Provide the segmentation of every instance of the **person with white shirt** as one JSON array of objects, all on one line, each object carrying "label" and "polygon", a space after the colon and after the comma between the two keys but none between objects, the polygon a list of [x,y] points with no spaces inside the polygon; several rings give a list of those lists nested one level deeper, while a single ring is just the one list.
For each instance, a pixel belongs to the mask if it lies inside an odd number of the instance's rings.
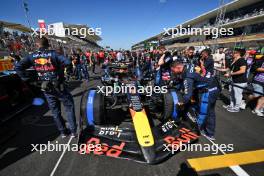
[{"label": "person with white shirt", "polygon": [[224,68],[226,67],[225,58],[224,48],[222,47],[221,46],[218,50],[218,52],[213,55],[214,63],[214,67],[217,68]]},{"label": "person with white shirt", "polygon": [[119,50],[116,57],[117,59],[117,61],[119,61],[123,60],[123,55]]}]

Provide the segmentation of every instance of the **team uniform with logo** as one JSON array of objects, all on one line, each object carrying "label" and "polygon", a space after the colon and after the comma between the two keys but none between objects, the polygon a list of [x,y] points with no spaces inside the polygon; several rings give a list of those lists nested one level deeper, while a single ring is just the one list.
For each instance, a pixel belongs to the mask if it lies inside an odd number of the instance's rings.
[{"label": "team uniform with logo", "polygon": [[194,94],[194,98],[197,102],[197,110],[199,113],[198,117],[197,122],[199,126],[202,130],[206,130],[206,132],[209,136],[213,136],[214,135],[215,123],[215,104],[220,91],[220,88],[218,82],[215,77],[203,77],[195,71],[195,65],[193,64],[188,64],[185,68],[182,79],[183,81],[183,85],[182,86],[184,91],[183,102],[185,104],[189,103]]},{"label": "team uniform with logo", "polygon": [[55,122],[60,132],[64,135],[66,128],[65,123],[61,115],[61,106],[60,102],[62,102],[65,108],[67,119],[69,123],[71,132],[74,133],[76,132],[76,120],[74,106],[74,102],[72,96],[65,86],[64,81],[65,80],[64,75],[64,66],[71,64],[70,60],[61,55],[59,55],[54,51],[41,48],[20,61],[16,66],[16,73],[20,76],[22,80],[27,80],[26,73],[26,69],[33,67],[36,71],[38,75],[38,78],[41,82],[41,88],[47,100],[49,107],[52,112]]}]

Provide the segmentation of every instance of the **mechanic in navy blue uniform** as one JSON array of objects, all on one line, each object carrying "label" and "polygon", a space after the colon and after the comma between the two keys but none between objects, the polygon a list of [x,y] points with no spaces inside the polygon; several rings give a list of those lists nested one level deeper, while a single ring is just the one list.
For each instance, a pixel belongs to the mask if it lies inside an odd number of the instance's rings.
[{"label": "mechanic in navy blue uniform", "polygon": [[64,66],[71,64],[69,59],[66,59],[63,55],[59,55],[53,50],[49,50],[49,43],[47,38],[43,37],[36,40],[36,44],[39,49],[20,61],[16,66],[16,73],[20,76],[22,80],[27,81],[26,73],[26,69],[33,67],[36,71],[38,75],[38,78],[41,82],[41,88],[44,93],[58,129],[61,133],[62,138],[66,137],[68,130],[65,125],[65,121],[63,119],[61,115],[61,101],[64,106],[72,137],[76,137],[76,129],[77,131],[74,103],[73,97],[72,96],[65,86],[64,81],[65,81],[64,74]]},{"label": "mechanic in navy blue uniform", "polygon": [[204,77],[200,75],[201,71],[198,67],[193,64],[186,64],[179,62],[173,62],[171,69],[172,74],[179,75],[181,76],[181,81],[184,92],[183,101],[179,103],[180,106],[185,105],[190,103],[191,98],[195,95],[198,96],[194,99],[197,101],[198,107],[197,111],[199,112],[197,122],[200,129],[203,134],[207,137],[214,140],[215,126],[215,107],[216,101],[220,91],[219,85],[217,81],[214,77]]},{"label": "mechanic in navy blue uniform", "polygon": [[195,52],[194,54],[195,50],[196,49],[192,46],[189,46],[191,47],[188,47],[186,51],[186,55],[180,58],[181,62],[182,62],[186,64],[192,64],[196,65],[200,64],[198,62],[198,57],[196,57]]},{"label": "mechanic in navy blue uniform", "polygon": [[156,73],[155,84],[156,85],[160,86],[162,83],[162,74],[168,72],[166,73],[170,74],[170,68],[173,61],[173,58],[170,52],[168,51],[166,51],[160,58],[158,62],[158,63],[159,68]]}]

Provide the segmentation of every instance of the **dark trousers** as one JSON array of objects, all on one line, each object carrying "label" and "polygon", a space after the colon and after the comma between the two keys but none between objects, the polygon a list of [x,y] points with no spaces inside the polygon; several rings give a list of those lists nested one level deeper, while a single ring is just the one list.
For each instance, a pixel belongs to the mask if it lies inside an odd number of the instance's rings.
[{"label": "dark trousers", "polygon": [[161,84],[161,78],[162,80],[161,75],[161,70],[160,69],[156,72],[155,79],[155,84],[156,86],[160,86]]},{"label": "dark trousers", "polygon": [[88,80],[89,78],[88,72],[87,65],[83,64],[77,64],[76,67],[76,72],[77,76],[76,74],[78,80],[82,80],[83,77]]},{"label": "dark trousers", "polygon": [[206,132],[209,136],[214,136],[215,132],[216,121],[215,108],[215,103],[211,103],[213,104],[210,104],[208,115],[206,121],[204,125],[204,128]]},{"label": "dark trousers", "polygon": [[[88,71],[87,66],[86,64],[82,64],[81,67],[82,72],[84,76],[84,78],[88,80],[89,79],[89,75]],[[82,77],[82,74],[81,75]]]},{"label": "dark trousers", "polygon": [[82,69],[81,64],[77,64],[76,67],[76,76],[78,80],[81,80],[82,78],[81,67]]},{"label": "dark trousers", "polygon": [[219,92],[217,89],[216,91],[210,92],[209,95],[208,108],[208,112],[206,120],[205,120],[203,128],[209,136],[213,136],[215,135],[216,119],[215,111],[216,101],[219,94]]},{"label": "dark trousers", "polygon": [[62,91],[64,92],[59,92],[55,91],[51,92],[44,92],[44,94],[46,98],[50,109],[53,115],[53,117],[58,129],[61,133],[65,133],[66,128],[65,123],[61,115],[61,101],[63,105],[64,105],[68,123],[69,123],[69,127],[72,133],[75,133],[77,128],[76,121],[75,110],[74,105],[74,101],[72,95],[66,90]]},{"label": "dark trousers", "polygon": [[94,63],[92,63],[92,72],[95,73],[95,68],[96,64]]}]

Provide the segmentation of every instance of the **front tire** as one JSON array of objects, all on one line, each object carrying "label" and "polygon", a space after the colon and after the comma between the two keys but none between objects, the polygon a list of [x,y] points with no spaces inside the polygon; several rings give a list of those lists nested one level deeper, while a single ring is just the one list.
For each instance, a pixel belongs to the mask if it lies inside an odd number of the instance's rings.
[{"label": "front tire", "polygon": [[81,104],[81,117],[82,121],[80,123],[86,126],[93,125],[101,125],[105,123],[105,114],[104,97],[102,94],[98,93],[97,93],[95,89],[90,89],[90,90],[84,93],[82,97]]}]

